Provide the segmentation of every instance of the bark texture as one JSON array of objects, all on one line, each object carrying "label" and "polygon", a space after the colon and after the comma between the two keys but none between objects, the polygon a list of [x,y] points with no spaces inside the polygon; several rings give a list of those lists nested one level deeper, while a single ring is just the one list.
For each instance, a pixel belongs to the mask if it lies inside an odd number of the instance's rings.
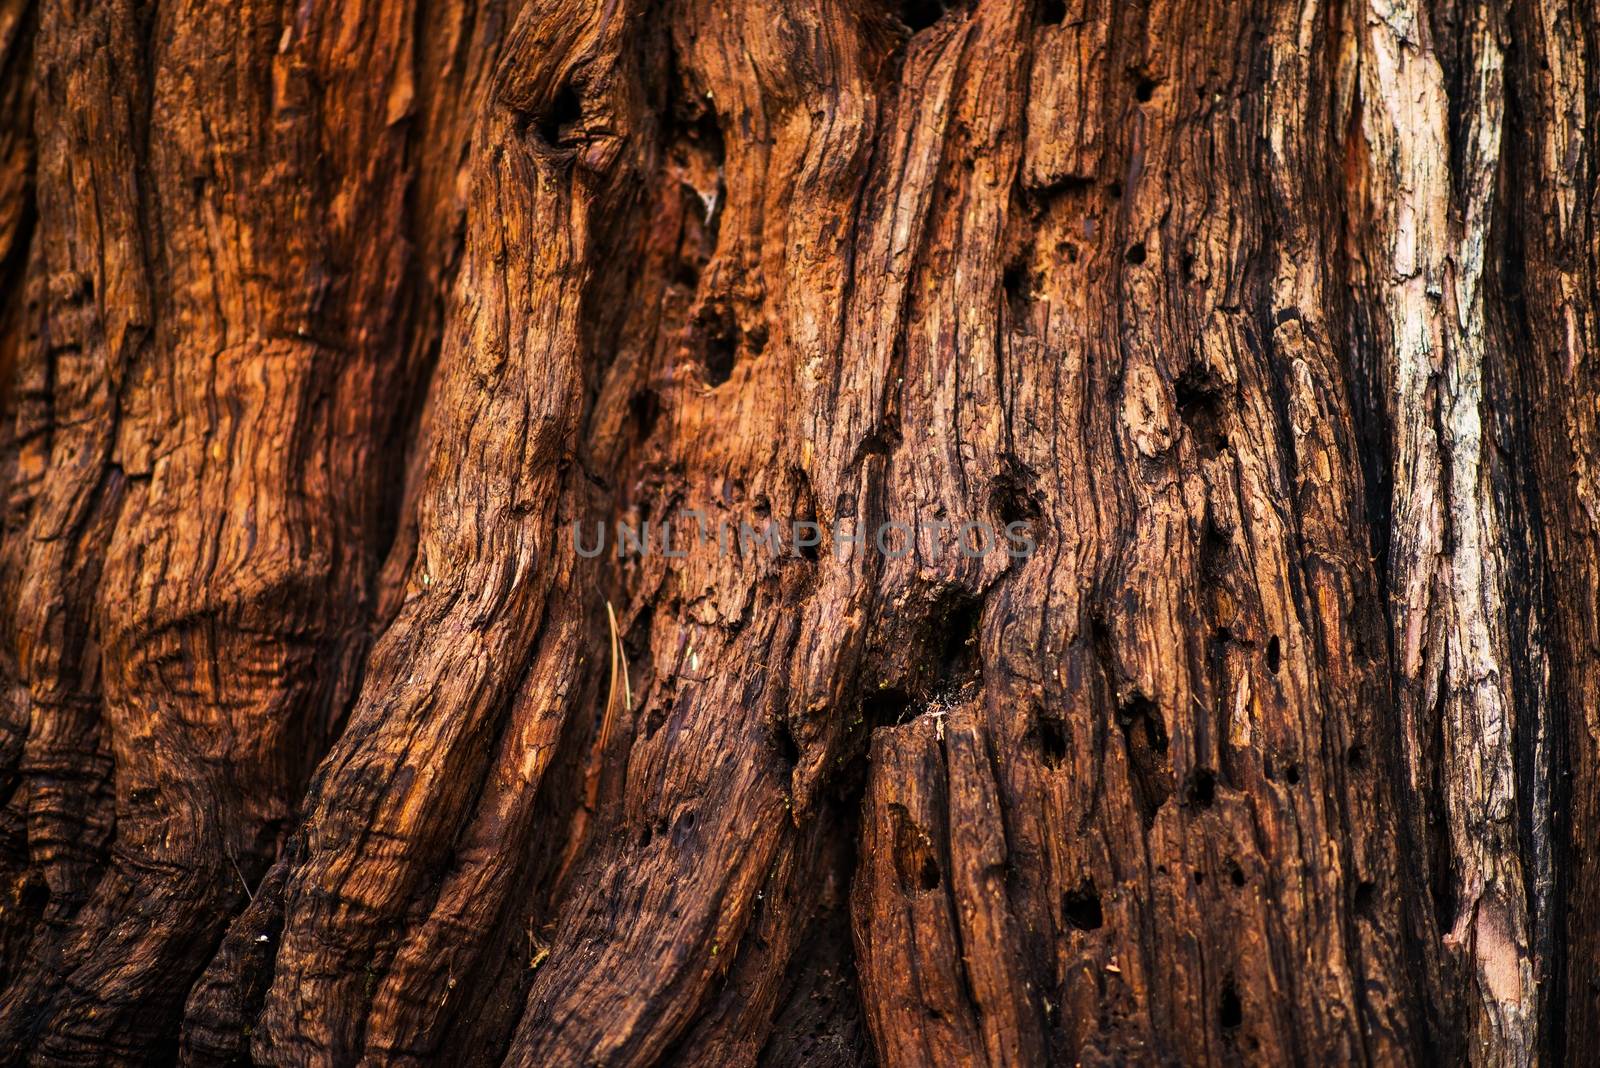
[{"label": "bark texture", "polygon": [[833,0],[0,0],[0,1062],[23,1064],[899,1065],[1585,1063],[1600,1013],[1600,535],[1600,17],[1579,0],[964,0],[958,3]]}]

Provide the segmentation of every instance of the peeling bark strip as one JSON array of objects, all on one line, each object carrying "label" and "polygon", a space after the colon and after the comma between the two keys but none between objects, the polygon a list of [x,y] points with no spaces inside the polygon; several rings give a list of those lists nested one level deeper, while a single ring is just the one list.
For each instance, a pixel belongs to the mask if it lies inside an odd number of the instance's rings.
[{"label": "peeling bark strip", "polygon": [[[1600,376],[1597,15],[1568,0],[778,2],[0,0],[0,856],[0,1064],[663,1064],[1584,1063],[1600,1013],[1600,869],[1587,854],[1600,824]],[[692,515],[715,529],[826,529],[824,549],[675,541],[673,553],[576,552],[573,527],[638,530]],[[1032,553],[959,551],[966,521],[1025,536]],[[910,552],[881,552],[872,532],[908,531]]]}]

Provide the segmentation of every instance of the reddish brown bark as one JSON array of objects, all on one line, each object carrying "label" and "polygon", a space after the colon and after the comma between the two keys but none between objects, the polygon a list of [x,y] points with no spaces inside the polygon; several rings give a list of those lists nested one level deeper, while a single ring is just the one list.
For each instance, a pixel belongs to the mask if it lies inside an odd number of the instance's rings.
[{"label": "reddish brown bark", "polygon": [[[1595,374],[1594,15],[1574,4],[974,0],[955,4],[454,0],[319,4],[0,0],[0,372],[4,372],[0,774],[0,1049],[15,1063],[530,1064],[1554,1063],[1579,1058],[1595,1008],[1595,877],[1582,845],[1596,816]],[[618,549],[617,522],[648,535],[650,552]],[[966,552],[974,522],[1014,539]],[[740,532],[775,520],[780,551]]]}]

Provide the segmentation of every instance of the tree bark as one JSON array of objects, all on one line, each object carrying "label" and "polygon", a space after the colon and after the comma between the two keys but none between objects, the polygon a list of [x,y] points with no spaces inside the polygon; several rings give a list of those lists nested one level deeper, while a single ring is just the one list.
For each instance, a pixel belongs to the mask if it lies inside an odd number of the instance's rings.
[{"label": "tree bark", "polygon": [[1600,18],[1573,0],[966,0],[955,2],[520,0],[0,0],[0,494],[0,1062],[327,1065],[1585,1063],[1600,1014],[1600,874],[1586,847],[1600,832],[1600,189]]}]

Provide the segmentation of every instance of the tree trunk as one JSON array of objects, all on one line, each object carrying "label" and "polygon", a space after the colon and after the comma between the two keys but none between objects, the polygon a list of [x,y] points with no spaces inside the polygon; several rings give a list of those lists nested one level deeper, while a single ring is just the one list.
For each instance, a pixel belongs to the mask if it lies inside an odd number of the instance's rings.
[{"label": "tree trunk", "polygon": [[961,2],[538,0],[0,0],[0,492],[0,1057],[7,1063],[675,1065],[1584,1064],[1600,1015],[1600,579],[1600,18],[1581,0],[968,0]]}]

